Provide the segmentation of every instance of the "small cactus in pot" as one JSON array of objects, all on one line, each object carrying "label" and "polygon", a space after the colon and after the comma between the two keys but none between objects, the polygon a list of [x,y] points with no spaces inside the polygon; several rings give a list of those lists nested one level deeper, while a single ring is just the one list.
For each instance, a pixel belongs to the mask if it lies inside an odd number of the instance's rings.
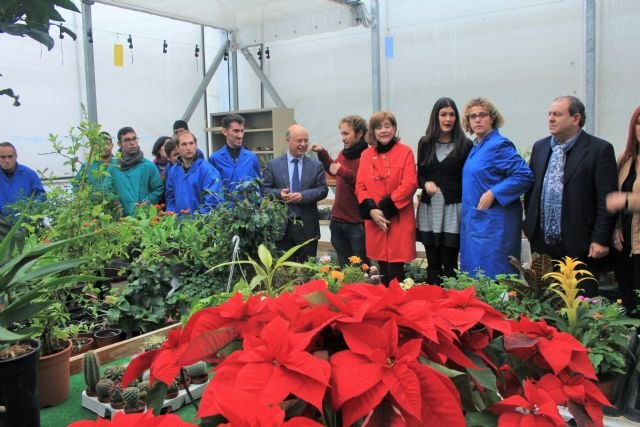
[{"label": "small cactus in pot", "polygon": [[144,411],[144,404],[139,400],[140,392],[137,387],[128,387],[124,389],[122,394],[124,402],[124,413],[131,413],[140,412]]},{"label": "small cactus in pot", "polygon": [[144,380],[139,382],[136,386],[138,389],[140,393],[140,399],[144,401],[150,389],[150,384],[148,380]]},{"label": "small cactus in pot", "polygon": [[191,384],[202,384],[207,382],[209,378],[207,370],[207,366],[205,362],[201,361],[191,365],[187,366],[186,370],[189,375],[191,379]]},{"label": "small cactus in pot", "polygon": [[114,409],[122,409],[124,406],[123,394],[122,389],[119,383],[115,384],[111,391],[110,398],[111,407]]},{"label": "small cactus in pot", "polygon": [[105,369],[104,372],[103,377],[106,378],[110,379],[115,382],[121,382],[123,376],[125,371],[125,367],[120,365],[113,365],[115,366],[110,366]]},{"label": "small cactus in pot", "polygon": [[178,382],[174,380],[169,386],[166,392],[166,399],[172,399],[178,396],[179,392],[179,388],[177,383]]},{"label": "small cactus in pot", "polygon": [[84,379],[86,386],[86,393],[88,396],[95,397],[97,394],[97,385],[100,379],[100,367],[98,359],[96,355],[93,351],[89,351],[84,353],[83,360],[83,373]]},{"label": "small cactus in pot", "polygon": [[96,389],[97,395],[99,402],[104,403],[109,403],[111,391],[114,386],[114,382],[110,379],[104,378],[97,382]]}]

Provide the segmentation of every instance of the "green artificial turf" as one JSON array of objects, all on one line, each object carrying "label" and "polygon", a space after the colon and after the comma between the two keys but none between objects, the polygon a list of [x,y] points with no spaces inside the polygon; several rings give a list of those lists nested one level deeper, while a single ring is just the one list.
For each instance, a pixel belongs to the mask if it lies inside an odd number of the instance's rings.
[{"label": "green artificial turf", "polygon": [[[83,407],[81,401],[81,394],[85,387],[84,379],[82,373],[71,375],[70,384],[70,397],[64,402],[53,407],[45,408],[40,410],[41,427],[64,427],[75,421],[82,420],[95,420],[99,417],[95,413]],[[176,412],[183,420],[193,423],[198,426],[198,422],[195,418],[196,411],[193,405],[185,405]],[[127,363],[131,357],[126,357],[107,364],[101,367],[101,373],[105,366],[115,365]]]}]

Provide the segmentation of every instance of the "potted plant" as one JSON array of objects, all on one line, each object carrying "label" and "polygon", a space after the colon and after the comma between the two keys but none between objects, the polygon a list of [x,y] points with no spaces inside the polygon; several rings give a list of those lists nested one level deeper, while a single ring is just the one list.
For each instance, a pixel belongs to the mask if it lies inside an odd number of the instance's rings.
[{"label": "potted plant", "polygon": [[[48,309],[55,302],[49,298],[49,292],[77,280],[77,276],[66,276],[62,274],[79,266],[84,261],[80,259],[52,261],[51,254],[69,244],[73,240],[82,238],[82,236],[69,240],[43,244],[30,244],[18,235],[21,224],[18,220],[0,243],[0,294],[4,300],[0,307],[0,370],[2,377],[0,384],[0,406],[4,406],[5,410],[0,416],[7,421],[7,425],[37,425],[39,421],[37,390],[38,385],[37,362],[41,347],[40,342],[29,338],[31,334],[27,327],[30,319]],[[15,379],[16,374],[21,380]]]},{"label": "potted plant", "polygon": [[[414,286],[404,291],[395,280],[388,288],[359,283],[344,286],[332,293],[324,281],[316,280],[274,296],[260,295],[244,298],[239,293],[220,306],[203,309],[193,314],[183,328],[173,331],[160,349],[150,351],[132,360],[122,381],[125,385],[151,366],[151,381],[161,388],[171,383],[182,367],[200,360],[219,361],[200,404],[199,417],[218,417],[218,421],[241,425],[255,425],[266,422],[281,423],[285,417],[293,424],[298,417],[307,418],[308,425],[347,425],[363,422],[379,425],[403,424],[410,426],[437,425],[459,426],[551,422],[556,426],[564,422],[558,412],[557,405],[568,406],[574,417],[602,426],[602,407],[609,403],[592,382],[596,377],[585,347],[569,334],[555,329],[542,320],[509,319],[474,296],[474,289],[450,290],[428,285]],[[225,357],[218,352],[239,338],[243,345]],[[159,405],[152,397],[150,407]]]},{"label": "potted plant", "polygon": [[626,316],[624,307],[618,303],[610,303],[604,297],[588,298],[579,295],[579,283],[584,280],[592,280],[589,271],[578,269],[582,262],[567,257],[557,263],[559,271],[549,273],[545,276],[555,280],[550,289],[562,299],[564,305],[559,312],[548,316],[557,328],[570,333],[589,349],[589,356],[599,380],[599,384],[611,402],[615,402],[622,392],[627,378],[631,374],[630,363],[635,358],[629,345],[635,342],[635,328],[640,327],[640,319],[634,319]]},{"label": "potted plant", "polygon": [[93,351],[89,351],[84,354],[83,359],[83,376],[87,387],[85,389],[87,396],[93,397],[97,396],[97,385],[100,379],[100,366],[99,361],[96,355]]}]

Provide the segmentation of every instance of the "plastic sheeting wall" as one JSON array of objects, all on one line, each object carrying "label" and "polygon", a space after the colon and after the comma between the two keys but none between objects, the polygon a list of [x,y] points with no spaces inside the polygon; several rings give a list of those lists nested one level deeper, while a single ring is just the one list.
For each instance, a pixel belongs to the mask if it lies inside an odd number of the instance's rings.
[{"label": "plastic sheeting wall", "polygon": [[[546,112],[554,97],[568,93],[584,98],[584,0],[380,0],[381,36],[393,36],[395,52],[393,59],[382,58],[382,107],[396,113],[402,138],[415,148],[426,127],[427,117],[436,98],[443,96],[453,97],[461,108],[470,97],[485,96],[492,100],[507,119],[503,132],[525,152],[537,138],[547,135]],[[93,10],[99,117],[106,130],[115,133],[119,127],[130,124],[139,131],[148,158],[156,136],[170,133],[172,122],[182,114],[198,84],[202,69],[196,69],[193,49],[200,40],[200,27],[96,4]],[[341,148],[336,124],[343,115],[358,113],[366,118],[371,114],[371,34],[368,29],[357,28],[268,44],[272,57],[264,63],[265,71],[287,105],[295,109],[296,120],[309,128],[312,141],[324,144],[335,154]],[[22,107],[14,108],[8,98],[0,96],[0,139],[17,143],[21,162],[37,168],[62,169],[62,160],[37,155],[48,150],[47,133],[63,134],[80,120],[80,104],[84,99],[84,87],[81,43],[63,39],[64,62],[62,66],[59,44],[49,53],[33,41],[0,35],[1,87],[14,87],[21,95]],[[596,134],[612,142],[619,154],[624,146],[630,114],[640,102],[640,34],[636,29],[640,18],[640,0],[603,0],[597,2]],[[259,83],[239,53],[240,108],[260,108]],[[228,77],[225,62],[209,88],[209,112],[228,110]],[[113,45],[118,31],[125,48],[125,68],[113,67]],[[216,52],[221,34],[208,29],[207,57],[210,62]],[[203,138],[204,117],[201,105],[191,119],[191,127]],[[134,63],[131,67],[126,40],[129,33],[134,35]],[[70,23],[80,32],[80,15],[72,15]],[[169,42],[168,55],[162,54],[162,39]],[[266,106],[274,105],[266,95]]]},{"label": "plastic sheeting wall", "polygon": [[[140,144],[147,158],[151,158],[151,147],[160,135],[171,135],[173,122],[180,118],[202,77],[202,64],[194,55],[196,43],[202,49],[200,26],[96,4],[92,9],[94,50],[98,111],[98,119],[104,129],[115,136],[119,128],[132,125],[141,140]],[[20,95],[21,107],[12,107],[10,97],[0,97],[0,140],[8,140],[18,147],[19,162],[40,170],[46,168],[59,174],[67,174],[69,170],[63,165],[64,159],[55,155],[39,155],[51,151],[48,134],[66,135],[71,127],[79,124],[82,118],[81,103],[85,102],[85,92],[82,38],[82,22],[80,14],[64,13],[68,26],[78,34],[78,40],[74,42],[68,37],[60,40],[54,27],[51,32],[57,44],[51,52],[30,39],[0,35],[0,74],[0,87],[11,87]],[[205,134],[202,130],[206,124],[201,102],[189,123],[204,148]],[[206,33],[206,53],[209,64],[218,51],[222,32],[209,29]],[[124,67],[114,67],[114,43],[121,43],[124,48]],[[218,104],[217,85],[211,85],[208,91],[209,101],[214,105]],[[130,33],[133,39],[133,51],[128,48],[127,38]],[[168,42],[167,54],[161,53],[164,39]]]},{"label": "plastic sheeting wall", "polygon": [[[466,101],[475,96],[484,96],[493,101],[507,119],[503,132],[524,152],[528,151],[533,142],[547,134],[547,109],[555,97],[566,94],[576,95],[584,100],[584,63],[585,13],[583,0],[514,0],[450,1],[395,0],[380,2],[381,21],[381,37],[392,36],[396,53],[392,59],[385,59],[382,52],[382,105],[396,114],[402,138],[415,148],[427,125],[427,118],[436,99],[442,96],[451,96],[461,109]],[[340,149],[337,121],[346,114],[357,113],[367,118],[371,112],[370,32],[362,28],[348,31],[288,41],[271,46],[272,56],[270,70],[272,82],[287,105],[295,108],[297,120],[309,128],[312,140],[327,145],[335,154]],[[636,28],[640,19],[640,0],[607,0],[597,2],[597,69],[595,133],[613,143],[618,154],[623,149],[631,113],[640,103],[640,34]]]}]

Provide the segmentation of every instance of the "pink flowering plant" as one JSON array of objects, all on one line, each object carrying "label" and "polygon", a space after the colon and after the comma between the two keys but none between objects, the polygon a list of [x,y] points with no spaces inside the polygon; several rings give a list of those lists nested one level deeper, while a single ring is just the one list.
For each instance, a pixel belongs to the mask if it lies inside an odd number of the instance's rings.
[{"label": "pink flowering plant", "polygon": [[193,314],[183,328],[172,332],[161,348],[144,353],[131,362],[123,379],[123,387],[148,369],[157,394],[175,379],[182,367],[200,360],[214,363],[214,375],[201,400],[198,416],[216,425],[239,426],[401,426],[446,425],[450,427],[472,425],[526,425],[551,426],[562,425],[557,405],[565,406],[584,425],[602,426],[602,406],[610,404],[593,383],[596,377],[585,347],[568,333],[558,331],[543,321],[510,320],[475,296],[474,289],[446,290],[437,286],[422,285],[404,289],[394,280],[389,287],[361,283],[345,285],[334,294],[323,280],[314,280],[277,296],[253,295],[245,299],[239,293],[221,305],[203,309]]}]

